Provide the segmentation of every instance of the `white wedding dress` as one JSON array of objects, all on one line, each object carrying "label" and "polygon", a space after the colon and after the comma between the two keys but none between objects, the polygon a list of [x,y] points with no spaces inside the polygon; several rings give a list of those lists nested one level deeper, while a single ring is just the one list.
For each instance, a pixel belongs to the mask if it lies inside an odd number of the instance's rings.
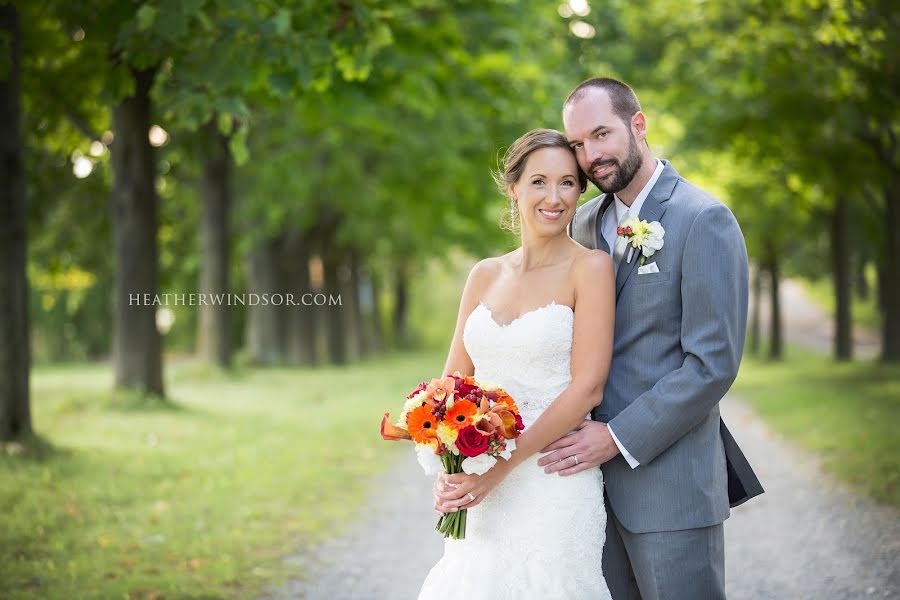
[{"label": "white wedding dress", "polygon": [[[567,476],[548,474],[536,463],[541,456],[539,452],[513,470],[478,506],[468,510],[466,535],[464,540],[446,539],[444,555],[430,571],[420,591],[419,600],[445,600],[452,597],[472,600],[530,599],[605,600],[612,599],[602,573],[601,561],[606,527],[602,472],[598,467]],[[463,341],[474,366],[476,379],[501,385],[515,400],[527,429],[569,384],[574,317],[571,307],[553,303],[526,313],[505,326],[497,323],[487,306],[479,304],[465,323]]]}]

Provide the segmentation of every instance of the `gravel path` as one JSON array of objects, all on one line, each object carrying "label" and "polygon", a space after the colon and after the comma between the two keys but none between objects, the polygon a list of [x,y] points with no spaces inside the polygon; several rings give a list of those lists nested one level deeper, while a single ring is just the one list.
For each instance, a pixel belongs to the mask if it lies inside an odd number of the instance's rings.
[{"label": "gravel path", "polygon": [[[726,523],[726,581],[729,600],[807,600],[875,598],[900,598],[900,571],[896,560],[900,553],[900,520],[895,510],[876,505],[823,474],[815,458],[790,446],[774,435],[746,404],[731,396],[722,401],[723,416],[766,487],[767,493],[734,510]],[[436,517],[431,508],[430,479],[425,478],[410,449],[383,479],[382,492],[373,495],[352,534],[331,541],[309,553],[284,559],[308,572],[307,581],[293,581],[267,596],[272,600],[415,599],[422,580],[442,553],[442,540],[433,529]]]},{"label": "gravel path", "polygon": [[405,444],[395,465],[373,488],[381,490],[373,493],[358,517],[359,526],[351,533],[308,552],[285,558],[289,564],[295,564],[307,573],[306,581],[293,581],[281,589],[272,591],[269,600],[373,600],[377,599],[394,600],[415,599],[427,573],[443,553],[443,538],[434,529],[438,517],[432,507],[431,487],[433,479],[427,478],[416,460],[412,447]]},{"label": "gravel path", "polygon": [[733,510],[725,524],[726,544],[726,586],[730,600],[742,600],[900,598],[900,570],[897,565],[900,551],[900,516],[896,510],[875,504],[823,473],[815,456],[799,451],[774,434],[747,404],[728,396],[721,404],[723,417],[763,483],[766,493]]},{"label": "gravel path", "polygon": [[[729,600],[846,600],[862,598],[900,598],[900,515],[896,510],[875,504],[823,473],[816,458],[791,446],[774,434],[747,404],[734,397],[726,397],[721,405],[725,420],[763,482],[767,493],[732,511],[732,515],[726,522],[726,584]],[[284,560],[307,576],[270,592],[266,599],[350,600],[415,599],[421,582],[442,553],[442,539],[433,529],[437,517],[431,508],[430,480],[423,475],[410,448],[404,450],[396,464],[373,488],[374,492],[351,533]],[[830,346],[826,316],[808,301],[799,285],[786,281],[784,293],[786,339],[827,353]],[[855,335],[859,355],[874,355],[878,342],[865,333]]]}]

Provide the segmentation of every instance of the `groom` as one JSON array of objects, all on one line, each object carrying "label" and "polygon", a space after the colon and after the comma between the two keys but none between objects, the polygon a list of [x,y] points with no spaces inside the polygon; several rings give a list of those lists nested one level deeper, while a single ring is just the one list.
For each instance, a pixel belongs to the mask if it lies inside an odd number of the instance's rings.
[{"label": "groom", "polygon": [[[748,297],[748,267],[744,239],[735,218],[725,205],[681,177],[669,162],[652,158],[646,140],[646,120],[633,90],[615,79],[599,78],[583,82],[570,95],[563,108],[564,129],[582,169],[603,194],[580,207],[570,226],[570,235],[584,246],[610,252],[616,264],[616,312],[614,352],[602,403],[592,412],[593,420],[544,449],[539,464],[564,476],[602,465],[606,486],[608,522],[602,569],[615,600],[698,599],[724,598],[724,523],[730,508],[764,491],[721,419],[718,404],[737,375],[744,342]],[[619,227],[632,217],[651,223],[658,220],[664,230],[663,247],[642,262],[640,249],[632,249]]]}]

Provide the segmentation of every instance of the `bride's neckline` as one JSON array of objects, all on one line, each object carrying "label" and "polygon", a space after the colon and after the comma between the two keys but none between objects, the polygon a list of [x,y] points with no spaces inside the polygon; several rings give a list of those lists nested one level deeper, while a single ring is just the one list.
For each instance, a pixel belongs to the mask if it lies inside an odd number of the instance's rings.
[{"label": "bride's neckline", "polygon": [[506,328],[521,320],[527,316],[555,306],[566,308],[574,314],[574,310],[566,304],[557,302],[554,300],[549,303],[524,312],[507,323],[498,323],[494,317],[494,311],[482,301],[479,301],[478,307],[480,307],[487,311],[489,319],[497,326],[501,328]]}]

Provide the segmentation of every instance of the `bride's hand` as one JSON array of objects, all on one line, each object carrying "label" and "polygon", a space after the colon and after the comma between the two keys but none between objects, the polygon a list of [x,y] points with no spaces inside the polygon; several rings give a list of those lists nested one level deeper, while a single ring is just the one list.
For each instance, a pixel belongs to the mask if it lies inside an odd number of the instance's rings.
[{"label": "bride's hand", "polygon": [[463,473],[448,475],[442,472],[435,482],[433,489],[435,500],[435,511],[444,514],[470,508],[479,505],[486,495],[504,479],[508,472],[506,461],[499,461],[483,475],[471,475]]}]

